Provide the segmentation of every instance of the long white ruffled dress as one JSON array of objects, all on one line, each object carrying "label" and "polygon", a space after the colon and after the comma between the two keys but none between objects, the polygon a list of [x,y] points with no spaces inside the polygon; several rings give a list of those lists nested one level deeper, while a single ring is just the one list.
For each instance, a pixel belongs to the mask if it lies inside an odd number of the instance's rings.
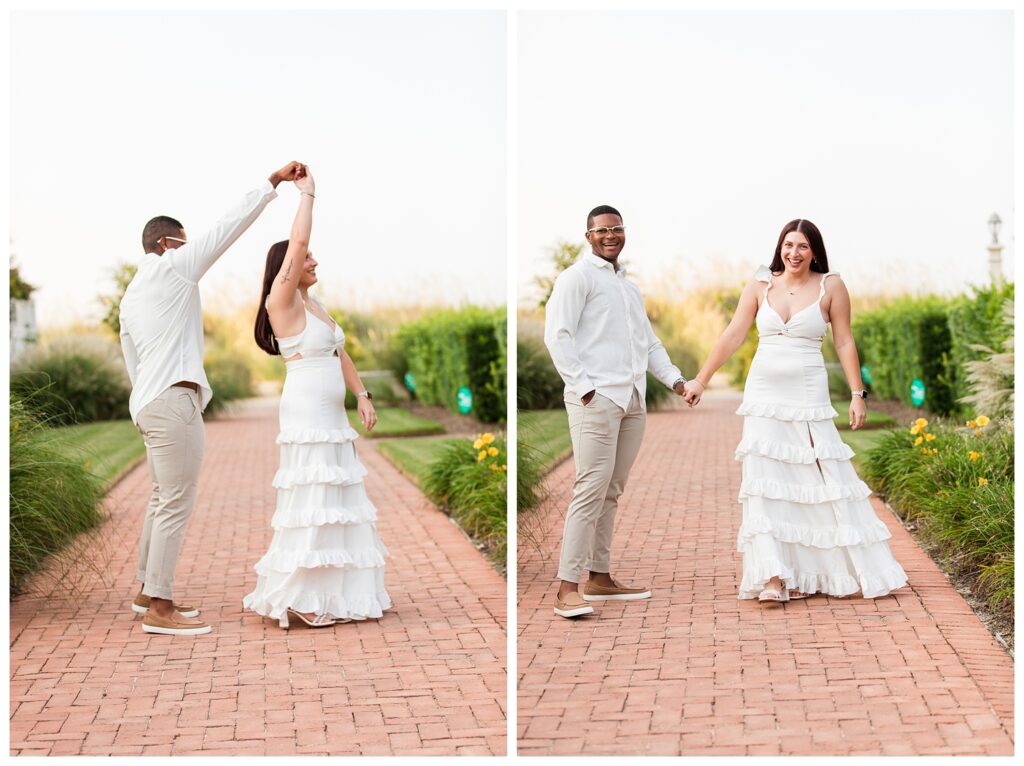
[{"label": "long white ruffled dress", "polygon": [[306,310],[306,327],[300,335],[276,339],[284,359],[300,353],[303,358],[286,362],[286,376],[280,404],[280,466],[272,482],[277,491],[276,510],[270,522],[275,532],[268,550],[255,566],[258,577],[255,590],[243,598],[243,606],[263,615],[279,620],[288,608],[305,613],[328,614],[339,620],[378,618],[392,605],[384,584],[384,564],[387,551],[377,535],[376,510],[366,494],[362,478],[368,473],[357,457],[353,442],[359,435],[349,424],[344,406],[345,388],[338,353],[344,346],[344,334],[336,324],[330,325]]},{"label": "long white ruffled dress", "polygon": [[832,419],[837,415],[829,399],[827,373],[820,348],[827,328],[819,306],[829,274],[822,274],[818,300],[784,322],[768,301],[773,274],[762,265],[755,277],[766,284],[756,320],[760,341],[746,381],[743,400],[736,413],[744,416],[743,435],[734,455],[744,466],[739,498],[744,510],[736,546],[743,555],[743,571],[738,598],[754,599],[774,575],[784,582],[783,598],[788,600],[788,590],[844,596],[860,592],[866,599],[882,596],[906,584],[907,576],[885,542],[891,535],[869,503],[870,488],[858,477],[849,459],[855,453],[842,441]]}]

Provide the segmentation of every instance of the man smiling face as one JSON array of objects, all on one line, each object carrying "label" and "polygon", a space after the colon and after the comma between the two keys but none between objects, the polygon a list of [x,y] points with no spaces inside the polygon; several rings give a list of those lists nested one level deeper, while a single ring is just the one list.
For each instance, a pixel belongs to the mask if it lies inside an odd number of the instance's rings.
[{"label": "man smiling face", "polygon": [[612,262],[616,261],[625,243],[625,231],[621,216],[616,213],[601,213],[592,218],[585,237],[592,247],[594,254]]}]

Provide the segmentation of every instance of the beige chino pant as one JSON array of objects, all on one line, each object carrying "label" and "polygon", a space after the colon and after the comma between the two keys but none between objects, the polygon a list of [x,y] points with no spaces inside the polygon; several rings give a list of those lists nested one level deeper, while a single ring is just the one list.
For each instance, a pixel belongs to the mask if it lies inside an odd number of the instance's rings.
[{"label": "beige chino pant", "polygon": [[173,386],[162,393],[139,413],[137,426],[144,438],[152,483],[152,490],[145,517],[140,541],[137,578],[143,583],[143,593],[151,597],[171,599],[174,576],[186,524],[193,510],[205,440],[199,393],[188,388]]},{"label": "beige chino pant", "polygon": [[626,411],[601,394],[595,394],[589,405],[566,401],[566,405],[576,468],[576,477],[565,523],[557,579],[580,583],[582,571],[610,573],[610,556],[617,502],[623,492],[629,472],[638,453],[645,427],[646,417],[645,405],[636,389]]}]

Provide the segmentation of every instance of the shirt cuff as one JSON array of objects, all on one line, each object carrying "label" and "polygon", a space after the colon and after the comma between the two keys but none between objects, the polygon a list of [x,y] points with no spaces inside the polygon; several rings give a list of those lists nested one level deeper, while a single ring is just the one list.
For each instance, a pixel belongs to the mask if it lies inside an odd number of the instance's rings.
[{"label": "shirt cuff", "polygon": [[264,197],[268,196],[272,199],[276,198],[277,194],[276,190],[269,179],[264,179],[263,183],[258,188]]},{"label": "shirt cuff", "polygon": [[587,378],[571,388],[572,392],[582,399],[584,395],[592,391],[596,391],[596,386]]}]

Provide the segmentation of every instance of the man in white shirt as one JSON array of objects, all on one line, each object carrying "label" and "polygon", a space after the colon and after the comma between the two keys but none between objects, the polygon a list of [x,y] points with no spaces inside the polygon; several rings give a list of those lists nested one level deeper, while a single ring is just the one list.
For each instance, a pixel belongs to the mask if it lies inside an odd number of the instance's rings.
[{"label": "man in white shirt", "polygon": [[193,508],[204,445],[203,410],[213,395],[203,367],[203,321],[198,281],[252,223],[275,196],[277,184],[304,176],[304,166],[294,161],[275,172],[215,224],[204,236],[189,241],[181,222],[163,215],[152,219],[144,227],[142,242],[145,253],[120,303],[121,344],[132,385],[129,411],[145,442],[153,488],[143,524],[137,574],[142,586],[132,605],[133,611],[144,614],[143,631],[174,635],[197,635],[210,632],[210,625],[197,619],[198,609],[172,602],[173,580],[185,527]]},{"label": "man in white shirt", "polygon": [[[617,504],[640,446],[646,419],[646,371],[683,397],[685,380],[652,330],[639,288],[627,279],[617,260],[625,244],[625,230],[620,213],[610,206],[599,206],[588,214],[586,239],[593,249],[558,276],[546,307],[545,342],[557,370],[565,382],[565,399],[576,467],[573,495],[566,515],[558,574],[560,582],[554,610],[557,615],[570,618],[594,612],[589,601],[645,599],[652,595],[646,586],[622,586],[610,576],[610,552]],[[584,569],[590,573],[581,598],[578,587]]]}]

